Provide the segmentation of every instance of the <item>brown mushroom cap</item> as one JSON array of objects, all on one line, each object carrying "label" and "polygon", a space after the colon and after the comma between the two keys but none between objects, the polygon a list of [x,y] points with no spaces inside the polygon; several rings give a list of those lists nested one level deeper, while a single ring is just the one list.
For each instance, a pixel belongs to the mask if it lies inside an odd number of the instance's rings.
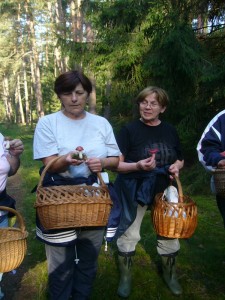
[{"label": "brown mushroom cap", "polygon": [[83,151],[84,150],[82,146],[79,146],[75,148],[77,149],[75,150],[79,151]]}]

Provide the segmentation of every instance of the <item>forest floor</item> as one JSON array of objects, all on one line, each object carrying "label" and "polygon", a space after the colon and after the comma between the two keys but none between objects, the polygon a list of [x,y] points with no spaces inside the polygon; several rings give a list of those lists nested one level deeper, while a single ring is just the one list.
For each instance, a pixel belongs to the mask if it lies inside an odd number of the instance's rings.
[{"label": "forest floor", "polygon": [[[26,296],[26,291],[25,291],[22,283],[23,277],[27,269],[26,263],[26,259],[25,258],[23,262],[14,273],[12,272],[4,273],[1,283],[1,285],[2,291],[5,295],[3,299],[6,300],[23,300],[28,299]],[[21,187],[21,181],[20,176],[21,175],[17,174],[8,178],[7,191],[8,194],[16,199],[16,207],[19,212],[21,207],[22,206],[23,196],[23,191]],[[29,293],[30,295],[30,290]]]}]

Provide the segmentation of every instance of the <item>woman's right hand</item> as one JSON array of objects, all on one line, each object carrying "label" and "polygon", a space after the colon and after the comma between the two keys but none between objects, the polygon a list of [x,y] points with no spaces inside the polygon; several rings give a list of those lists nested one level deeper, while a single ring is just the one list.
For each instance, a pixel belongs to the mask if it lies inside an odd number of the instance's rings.
[{"label": "woman's right hand", "polygon": [[66,162],[70,165],[77,166],[85,162],[84,160],[78,159],[73,158],[73,156],[75,152],[73,151],[71,152],[69,152],[65,157]]},{"label": "woman's right hand", "polygon": [[[49,167],[48,172],[56,173],[63,172],[67,171],[67,170],[70,165],[77,166],[83,163],[85,161],[74,159],[73,156],[74,152],[73,151],[61,156],[60,157],[53,165]],[[58,156],[56,155],[51,155],[53,156],[46,157],[42,159],[42,161],[45,167],[51,160],[52,160]]]},{"label": "woman's right hand", "polygon": [[146,171],[150,171],[154,169],[155,169],[156,165],[155,154],[152,154],[152,156],[146,159],[141,160],[136,163],[137,169],[140,170]]}]

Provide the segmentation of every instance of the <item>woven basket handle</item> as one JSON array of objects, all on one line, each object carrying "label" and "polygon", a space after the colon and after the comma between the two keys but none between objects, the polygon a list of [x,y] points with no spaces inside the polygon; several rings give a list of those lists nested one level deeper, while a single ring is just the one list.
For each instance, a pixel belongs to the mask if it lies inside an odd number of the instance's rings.
[{"label": "woven basket handle", "polygon": [[103,187],[107,187],[105,183],[102,178],[101,173],[102,172],[97,172],[97,175],[99,179],[100,185]]},{"label": "woven basket handle", "polygon": [[55,162],[59,159],[60,159],[61,156],[58,156],[52,159],[52,160],[48,162],[41,174],[39,182],[37,187],[40,188],[38,187],[42,186],[44,177],[45,177],[47,171],[50,167],[51,166],[52,166],[54,162]]},{"label": "woven basket handle", "polygon": [[178,187],[179,201],[181,203],[183,203],[183,197],[184,199],[183,192],[183,191],[180,180],[178,176],[175,176],[175,179]]},{"label": "woven basket handle", "polygon": [[19,227],[23,233],[24,231],[25,233],[25,227],[23,219],[20,213],[14,209],[4,206],[0,206],[0,210],[7,211],[12,213],[16,215]]},{"label": "woven basket handle", "polygon": [[[59,159],[60,159],[61,156],[58,156],[56,157],[50,161],[48,163],[45,167],[42,173],[37,187],[38,187],[38,188],[42,186],[45,175],[47,171],[53,164],[55,162]],[[103,180],[100,172],[97,172],[97,175],[99,179],[100,184],[102,187],[106,187],[106,185]]]}]

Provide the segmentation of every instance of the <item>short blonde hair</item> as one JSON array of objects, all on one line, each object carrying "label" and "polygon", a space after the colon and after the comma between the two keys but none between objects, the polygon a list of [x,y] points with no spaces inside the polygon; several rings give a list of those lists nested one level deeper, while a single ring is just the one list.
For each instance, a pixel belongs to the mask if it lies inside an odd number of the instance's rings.
[{"label": "short blonde hair", "polygon": [[154,93],[156,96],[157,100],[162,107],[166,107],[169,103],[169,98],[167,92],[161,88],[154,86],[150,86],[148,87],[147,87],[140,92],[136,98],[136,102],[138,105],[143,101],[144,101],[147,96]]}]

